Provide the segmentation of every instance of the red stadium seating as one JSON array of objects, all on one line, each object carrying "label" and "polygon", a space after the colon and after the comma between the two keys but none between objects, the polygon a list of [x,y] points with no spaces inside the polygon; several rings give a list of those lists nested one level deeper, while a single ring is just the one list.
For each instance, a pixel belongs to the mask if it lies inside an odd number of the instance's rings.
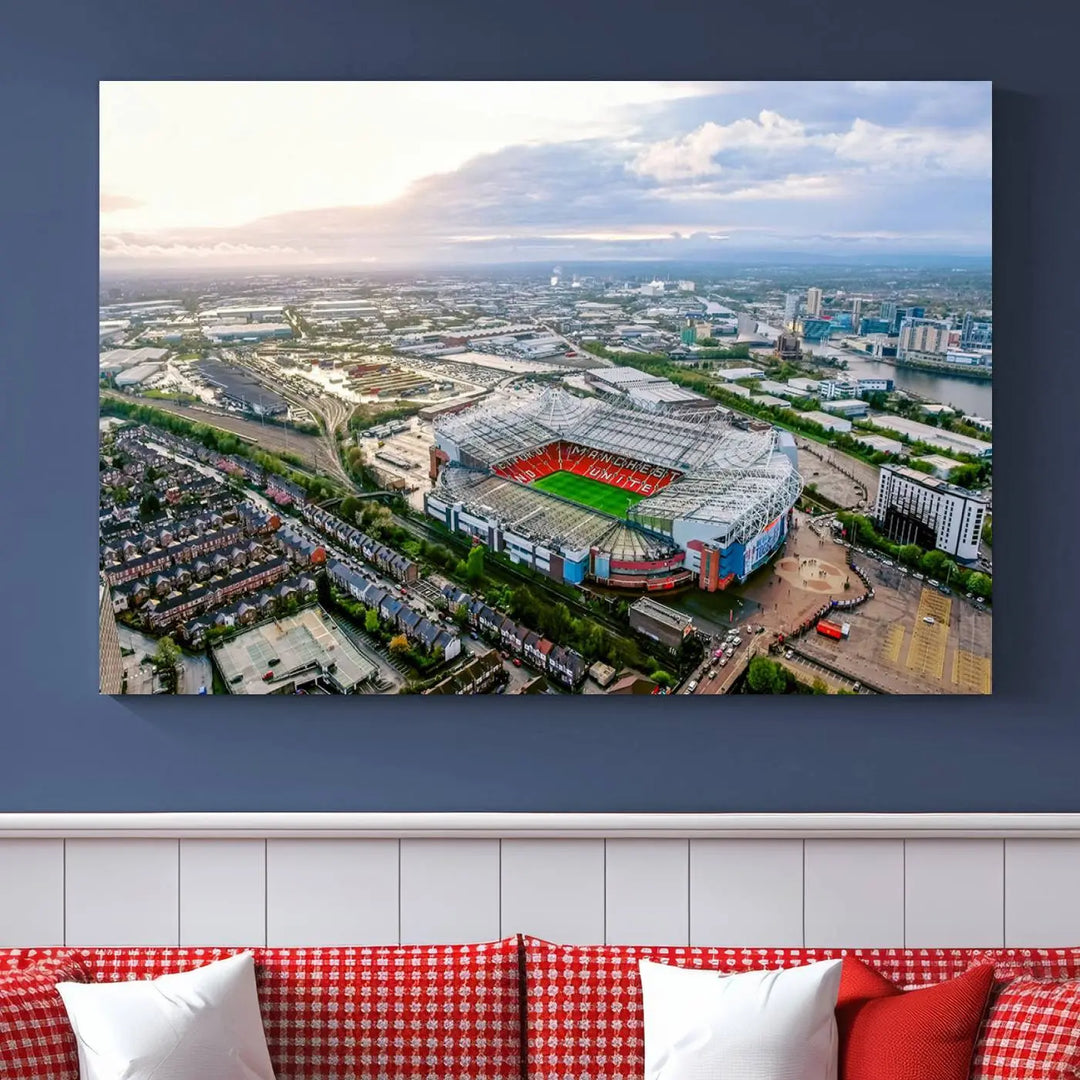
[{"label": "red stadium seating", "polygon": [[621,489],[646,495],[654,494],[679,476],[678,471],[650,465],[640,461],[566,442],[554,442],[539,450],[499,464],[492,469],[496,474],[527,485],[556,471],[566,471],[612,485]]}]

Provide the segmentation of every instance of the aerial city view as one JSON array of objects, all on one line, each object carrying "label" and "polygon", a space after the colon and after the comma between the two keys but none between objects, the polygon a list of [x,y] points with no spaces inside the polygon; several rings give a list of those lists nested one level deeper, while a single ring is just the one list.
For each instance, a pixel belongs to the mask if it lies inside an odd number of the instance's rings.
[{"label": "aerial city view", "polygon": [[486,694],[989,694],[992,689],[992,337],[990,85],[985,83],[102,83],[99,380],[100,693],[277,695]]}]

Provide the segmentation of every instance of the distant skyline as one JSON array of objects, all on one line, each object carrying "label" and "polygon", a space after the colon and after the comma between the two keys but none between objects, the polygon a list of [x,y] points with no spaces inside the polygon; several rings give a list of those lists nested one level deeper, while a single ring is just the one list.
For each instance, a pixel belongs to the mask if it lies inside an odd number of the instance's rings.
[{"label": "distant skyline", "polygon": [[803,252],[823,255],[991,254],[991,86],[983,82],[899,83],[198,83],[101,83],[101,257],[103,269],[294,267],[636,259],[718,259],[740,252]]}]

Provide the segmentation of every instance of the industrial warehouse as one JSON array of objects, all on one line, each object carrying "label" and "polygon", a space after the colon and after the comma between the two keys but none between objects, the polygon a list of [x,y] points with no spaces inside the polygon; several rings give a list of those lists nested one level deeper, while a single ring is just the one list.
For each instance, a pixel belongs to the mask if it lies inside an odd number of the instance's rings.
[{"label": "industrial warehouse", "polygon": [[560,388],[546,388],[436,419],[432,464],[439,481],[425,500],[426,512],[452,530],[461,532],[557,580],[577,584],[587,579],[618,588],[661,590],[691,584],[712,592],[744,580],[768,559],[787,535],[790,513],[802,489],[792,441],[765,423],[737,427],[723,409],[697,409],[661,414],[597,398],[579,398]]}]

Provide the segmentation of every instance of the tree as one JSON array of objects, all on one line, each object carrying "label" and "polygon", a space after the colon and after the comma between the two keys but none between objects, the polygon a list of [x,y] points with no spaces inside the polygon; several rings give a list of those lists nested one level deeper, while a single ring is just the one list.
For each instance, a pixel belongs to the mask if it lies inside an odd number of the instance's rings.
[{"label": "tree", "polygon": [[992,582],[991,578],[980,572],[974,572],[968,577],[967,586],[968,591],[979,597],[986,598],[990,596],[992,592]]},{"label": "tree", "polygon": [[181,656],[181,651],[171,637],[166,636],[159,640],[158,648],[150,660],[155,672],[160,679],[163,687],[170,693],[175,694],[178,688],[178,669]]},{"label": "tree", "polygon": [[362,501],[352,496],[347,496],[341,501],[340,510],[342,518],[349,523],[353,523],[356,519],[356,515],[362,507]]},{"label": "tree", "polygon": [[471,584],[477,584],[483,579],[484,573],[484,548],[480,545],[476,545],[470,551],[466,561],[466,577]]},{"label": "tree", "polygon": [[812,692],[816,695],[827,695],[829,691],[825,682],[819,677],[815,677],[812,684]]},{"label": "tree", "polygon": [[936,550],[926,553],[922,558],[920,564],[920,569],[925,573],[933,577],[941,573],[946,562],[947,558],[943,552]]},{"label": "tree", "polygon": [[912,567],[918,566],[923,555],[923,551],[918,545],[912,544],[907,544],[900,547],[899,552],[900,561],[906,565]]},{"label": "tree", "polygon": [[150,520],[159,513],[161,507],[160,500],[155,493],[151,492],[143,496],[140,502],[140,517],[144,520]]},{"label": "tree", "polygon": [[782,665],[763,656],[755,656],[750,662],[747,678],[748,687],[752,693],[761,694],[782,694],[786,692],[788,684],[788,674]]},{"label": "tree", "polygon": [[657,669],[652,673],[651,677],[656,683],[662,687],[670,687],[674,686],[676,680],[670,673],[662,669]]},{"label": "tree", "polygon": [[389,645],[391,652],[400,655],[408,652],[410,647],[407,639],[404,634],[398,634],[391,638]]},{"label": "tree", "polygon": [[380,623],[378,612],[374,609],[368,609],[365,615],[365,629],[372,634],[377,633]]}]

